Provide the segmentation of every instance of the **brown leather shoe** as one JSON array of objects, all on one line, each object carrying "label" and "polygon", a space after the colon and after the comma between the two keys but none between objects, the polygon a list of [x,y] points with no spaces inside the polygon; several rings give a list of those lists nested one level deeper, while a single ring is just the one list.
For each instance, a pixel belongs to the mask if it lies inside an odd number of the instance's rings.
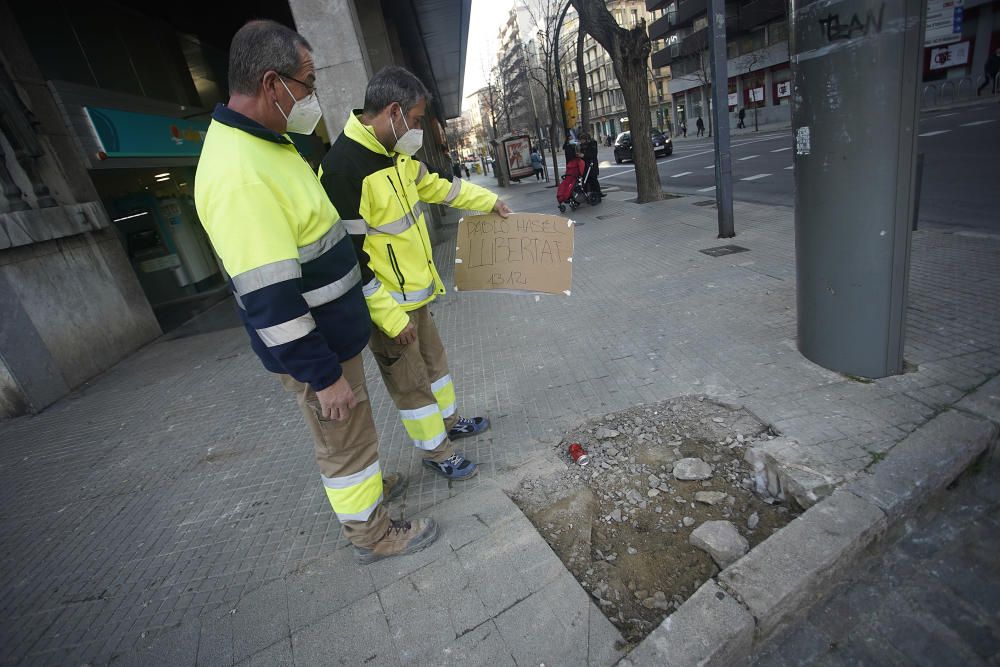
[{"label": "brown leather shoe", "polygon": [[389,529],[384,537],[370,548],[355,546],[355,559],[360,564],[369,564],[388,557],[405,555],[417,552],[434,542],[438,535],[437,525],[432,518],[423,518],[410,521],[398,520],[391,520]]},{"label": "brown leather shoe", "polygon": [[382,475],[383,487],[383,499],[386,503],[391,502],[399,498],[407,486],[408,480],[399,473],[390,473]]}]

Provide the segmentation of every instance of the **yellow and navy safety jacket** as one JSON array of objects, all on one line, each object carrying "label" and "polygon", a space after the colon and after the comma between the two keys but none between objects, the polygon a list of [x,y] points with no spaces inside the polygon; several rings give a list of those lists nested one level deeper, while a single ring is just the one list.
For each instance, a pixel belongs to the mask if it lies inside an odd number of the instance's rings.
[{"label": "yellow and navy safety jacket", "polygon": [[349,235],[317,177],[289,139],[224,106],[217,105],[204,142],[195,180],[195,200],[199,217],[228,275],[253,349],[269,371],[288,374],[318,391],[336,382],[342,374],[340,363],[361,353],[370,338],[371,323],[362,291],[361,272]]},{"label": "yellow and navy safety jacket", "polygon": [[387,336],[396,337],[410,321],[406,313],[427,304],[446,291],[433,261],[431,246],[421,202],[482,211],[491,211],[497,199],[497,194],[458,178],[450,181],[430,172],[422,162],[411,157],[389,151],[379,142],[370,126],[365,126],[359,119],[360,111],[354,111],[348,118],[345,128],[324,159],[320,171],[321,181],[353,239],[361,268],[363,291],[373,321]]}]

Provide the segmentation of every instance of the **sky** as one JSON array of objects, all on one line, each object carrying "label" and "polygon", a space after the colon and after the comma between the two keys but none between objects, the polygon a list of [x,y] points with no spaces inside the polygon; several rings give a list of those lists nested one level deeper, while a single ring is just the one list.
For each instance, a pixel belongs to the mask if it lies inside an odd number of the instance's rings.
[{"label": "sky", "polygon": [[[486,85],[486,77],[484,73],[492,65],[496,55],[498,32],[513,4],[513,0],[472,0],[463,95],[467,96]],[[463,99],[463,110],[471,107],[470,100]]]}]

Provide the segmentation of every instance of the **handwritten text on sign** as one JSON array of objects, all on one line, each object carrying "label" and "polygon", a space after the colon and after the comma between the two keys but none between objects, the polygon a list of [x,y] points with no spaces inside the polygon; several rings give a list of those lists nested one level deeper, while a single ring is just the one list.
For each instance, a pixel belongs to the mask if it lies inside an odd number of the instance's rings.
[{"label": "handwritten text on sign", "polygon": [[459,223],[455,277],[457,290],[486,290],[497,289],[560,294],[570,294],[572,280],[573,224],[566,219],[557,216],[529,213],[517,213],[505,219],[493,214],[466,217]]}]

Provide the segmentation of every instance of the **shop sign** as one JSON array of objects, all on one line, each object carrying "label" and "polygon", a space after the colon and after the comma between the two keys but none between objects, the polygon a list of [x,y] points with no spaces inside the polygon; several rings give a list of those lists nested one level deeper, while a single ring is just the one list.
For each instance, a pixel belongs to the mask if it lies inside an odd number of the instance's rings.
[{"label": "shop sign", "polygon": [[962,34],[962,29],[964,17],[964,0],[928,0],[925,30],[925,46],[935,46],[960,41]]},{"label": "shop sign", "polygon": [[114,157],[196,157],[200,155],[208,125],[208,121],[190,120],[97,107],[85,107],[85,111],[100,149],[99,159]]},{"label": "shop sign", "polygon": [[782,82],[777,82],[777,96],[780,98],[790,97],[790,81],[786,81]]},{"label": "shop sign", "polygon": [[932,48],[930,51],[930,70],[937,70],[960,66],[967,64],[969,60],[969,52],[970,42],[966,41],[941,47]]}]

